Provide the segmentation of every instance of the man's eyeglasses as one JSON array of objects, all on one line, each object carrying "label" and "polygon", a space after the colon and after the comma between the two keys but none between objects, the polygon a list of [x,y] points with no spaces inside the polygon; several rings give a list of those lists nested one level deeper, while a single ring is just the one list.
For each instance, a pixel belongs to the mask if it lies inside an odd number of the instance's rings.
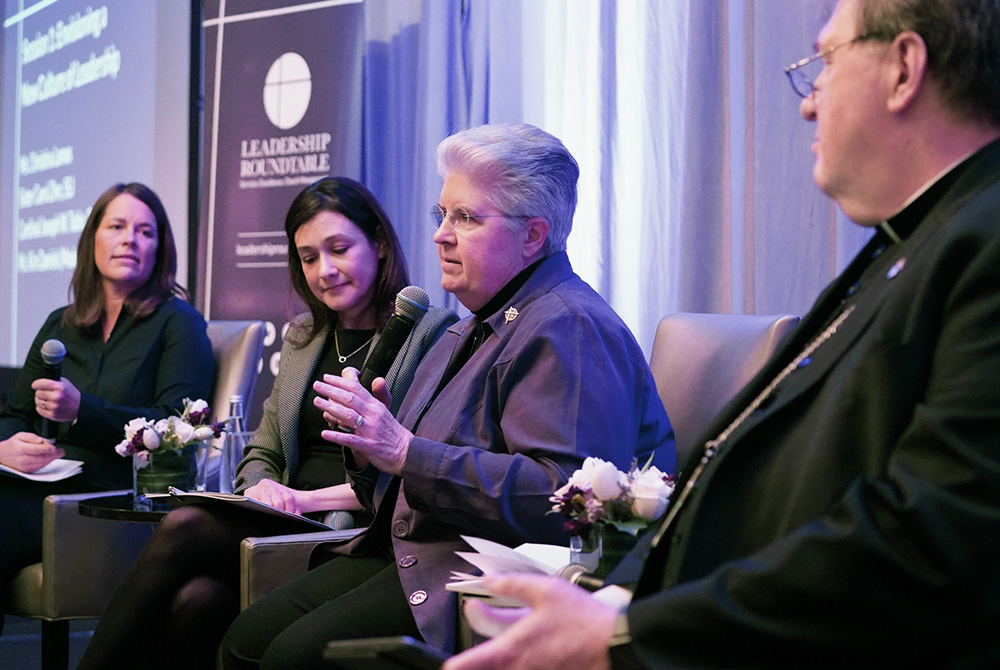
[{"label": "man's eyeglasses", "polygon": [[[806,58],[800,60],[785,68],[785,72],[795,93],[803,98],[809,98],[814,91],[814,83],[821,73],[824,64],[821,60],[836,50],[863,40],[875,38],[876,34],[862,33],[851,40],[832,46]],[[809,70],[813,70],[811,76]]]},{"label": "man's eyeglasses", "polygon": [[482,222],[478,219],[491,218],[517,218],[526,219],[531,217],[527,215],[519,215],[502,213],[500,214],[471,214],[462,209],[454,209],[449,212],[445,210],[436,204],[429,212],[435,228],[439,228],[447,217],[453,226],[457,231],[470,231]]}]

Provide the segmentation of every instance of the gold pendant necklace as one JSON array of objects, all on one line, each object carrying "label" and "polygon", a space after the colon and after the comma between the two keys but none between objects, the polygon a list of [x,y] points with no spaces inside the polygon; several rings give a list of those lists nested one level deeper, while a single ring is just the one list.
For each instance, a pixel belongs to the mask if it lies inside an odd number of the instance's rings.
[{"label": "gold pendant necklace", "polygon": [[352,352],[346,355],[341,355],[339,345],[338,332],[335,328],[335,348],[338,359],[341,364],[346,363],[348,359],[356,354],[369,345],[374,338],[374,334],[360,346]]}]

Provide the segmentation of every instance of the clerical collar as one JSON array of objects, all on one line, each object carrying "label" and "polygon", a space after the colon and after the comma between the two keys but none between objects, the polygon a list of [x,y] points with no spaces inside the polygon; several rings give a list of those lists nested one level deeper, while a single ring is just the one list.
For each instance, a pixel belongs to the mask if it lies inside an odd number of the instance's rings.
[{"label": "clerical collar", "polygon": [[491,316],[506,305],[517,292],[526,282],[546,257],[543,257],[526,268],[519,273],[512,279],[485,305],[480,309],[473,312],[478,319],[482,321]]},{"label": "clerical collar", "polygon": [[960,158],[941,171],[908,198],[899,211],[887,220],[877,224],[882,231],[894,244],[909,236],[912,232],[970,165],[970,158],[980,150],[976,150]]}]

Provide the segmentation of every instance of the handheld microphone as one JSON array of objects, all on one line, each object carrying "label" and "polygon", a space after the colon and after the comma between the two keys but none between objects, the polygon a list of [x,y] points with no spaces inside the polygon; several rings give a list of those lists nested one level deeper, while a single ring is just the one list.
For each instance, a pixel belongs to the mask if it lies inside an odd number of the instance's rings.
[{"label": "handheld microphone", "polygon": [[[66,353],[66,349],[63,343],[56,339],[49,339],[42,344],[41,354],[44,364],[43,377],[52,380],[59,381],[61,377],[61,366]],[[58,423],[44,417],[40,417],[39,435],[46,439],[54,439],[58,432]]]},{"label": "handheld microphone", "polygon": [[579,563],[571,563],[564,566],[557,571],[556,576],[567,580],[571,583],[592,592],[600,590],[604,585],[604,580],[597,577],[590,573],[587,567]]},{"label": "handheld microphone", "polygon": [[323,521],[329,526],[335,530],[347,530],[355,527],[355,522],[352,513],[348,511],[339,510],[329,512],[325,515]]},{"label": "handheld microphone", "polygon": [[394,313],[389,319],[378,341],[361,370],[360,382],[366,390],[371,391],[372,384],[375,379],[386,375],[396,359],[400,350],[405,343],[417,321],[427,312],[429,305],[429,298],[425,290],[420,287],[411,285],[404,288],[397,294]]}]

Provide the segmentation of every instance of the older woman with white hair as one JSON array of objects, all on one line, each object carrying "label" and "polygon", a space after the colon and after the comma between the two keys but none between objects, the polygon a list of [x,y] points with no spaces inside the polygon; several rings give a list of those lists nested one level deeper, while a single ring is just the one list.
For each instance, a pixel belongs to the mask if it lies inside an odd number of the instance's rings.
[{"label": "older woman with white hair", "polygon": [[350,481],[360,499],[374,501],[375,520],[362,536],[332,549],[332,559],[252,606],[231,627],[223,644],[225,667],[295,668],[315,665],[329,640],[396,635],[411,635],[447,652],[454,649],[457,613],[456,595],[444,589],[453,570],[469,569],[454,551],[468,549],[460,535],[474,535],[512,546],[526,542],[569,543],[559,517],[548,515],[550,495],[591,455],[626,469],[634,458],[645,459],[654,452],[661,470],[673,471],[673,433],[641,350],[629,330],[604,300],[573,272],[565,251],[576,203],[577,163],[560,140],[528,124],[483,126],[457,133],[438,146],[438,166],[445,183],[432,213],[444,287],[473,313],[450,328],[423,360],[396,420],[388,409],[384,383],[376,379],[369,394],[353,369],[316,383],[317,404],[333,427],[323,437],[346,448]]}]

